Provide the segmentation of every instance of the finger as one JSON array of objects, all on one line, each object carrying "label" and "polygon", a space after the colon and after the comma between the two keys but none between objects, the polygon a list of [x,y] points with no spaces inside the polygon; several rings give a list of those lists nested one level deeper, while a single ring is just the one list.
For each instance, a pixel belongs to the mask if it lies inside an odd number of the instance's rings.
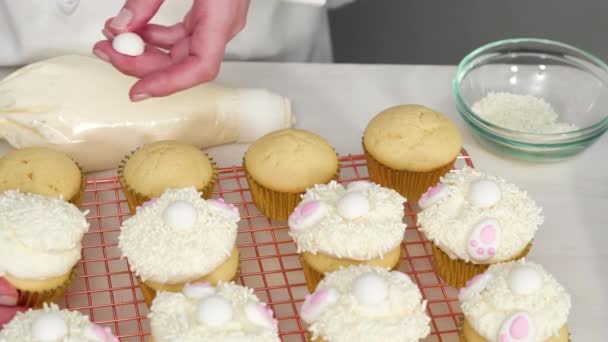
[{"label": "finger", "polygon": [[96,43],[93,49],[93,53],[98,57],[103,60],[110,63],[120,71],[125,74],[141,78],[147,75],[166,68],[172,64],[171,57],[166,53],[155,47],[147,45],[143,54],[139,56],[134,57],[121,54],[115,51],[111,45],[111,41],[101,41]]},{"label": "finger", "polygon": [[26,307],[20,307],[12,306],[10,307],[0,307],[0,328],[6,323],[10,321],[15,315],[18,312],[22,312],[26,311]]},{"label": "finger", "polygon": [[164,0],[127,0],[123,8],[119,12],[117,16],[111,19],[106,27],[111,32],[114,34],[130,31],[135,31],[141,28],[148,23],[148,22],[156,13],[162,4]]},{"label": "finger", "polygon": [[183,39],[188,35],[184,24],[181,23],[170,26],[165,26],[153,24],[148,24],[138,31],[139,34],[146,43],[166,49],[170,49],[179,41]]},{"label": "finger", "polygon": [[151,97],[166,96],[202,83],[214,80],[217,76],[219,72],[225,49],[226,41],[226,37],[224,33],[217,30],[213,30],[208,28],[201,24],[194,30],[191,40],[190,55],[185,58],[180,62],[169,67],[166,70],[153,73],[145,77],[134,85],[130,92],[131,99],[136,101]]},{"label": "finger", "polygon": [[7,306],[12,306],[17,304],[18,294],[16,288],[3,278],[0,278],[0,305]]}]

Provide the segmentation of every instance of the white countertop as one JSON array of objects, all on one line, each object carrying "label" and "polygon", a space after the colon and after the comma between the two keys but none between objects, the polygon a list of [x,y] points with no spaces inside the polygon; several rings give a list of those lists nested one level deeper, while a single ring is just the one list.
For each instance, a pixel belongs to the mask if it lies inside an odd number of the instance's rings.
[{"label": "white countertop", "polygon": [[[569,323],[574,341],[604,341],[603,333],[608,333],[608,266],[608,251],[603,249],[604,243],[608,243],[608,164],[608,136],[604,136],[594,145],[577,157],[563,162],[547,164],[534,164],[505,159],[483,149],[474,139],[457,113],[451,89],[455,66],[335,65],[260,63],[232,63],[225,63],[218,81],[228,86],[268,88],[291,99],[298,119],[297,127],[316,132],[330,141],[340,154],[361,154],[361,133],[373,115],[390,106],[405,103],[419,103],[438,110],[450,116],[463,131],[464,145],[471,155],[476,167],[504,177],[526,190],[544,209],[545,223],[537,234],[529,258],[544,265],[572,293],[573,305]],[[246,146],[217,147],[209,151],[221,166],[239,165]],[[0,78],[9,71],[0,69]]]}]

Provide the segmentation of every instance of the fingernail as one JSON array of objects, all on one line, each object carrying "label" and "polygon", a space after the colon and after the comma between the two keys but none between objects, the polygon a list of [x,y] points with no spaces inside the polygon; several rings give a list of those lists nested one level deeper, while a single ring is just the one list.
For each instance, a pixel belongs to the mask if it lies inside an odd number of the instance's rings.
[{"label": "fingernail", "polygon": [[111,27],[118,30],[123,30],[127,28],[127,27],[130,23],[133,17],[133,13],[128,9],[126,8],[122,8],[116,17],[114,17],[110,24]]},{"label": "fingernail", "polygon": [[145,93],[140,93],[142,94],[136,94],[132,95],[131,100],[134,102],[145,100],[145,99],[150,98],[150,95]]},{"label": "fingernail", "polygon": [[0,296],[0,305],[7,306],[13,306],[17,304],[17,298],[13,296]]},{"label": "fingernail", "polygon": [[108,39],[113,39],[114,37],[114,35],[108,30],[104,28],[102,31],[102,34]]},{"label": "fingernail", "polygon": [[94,49],[93,51],[94,55],[103,60],[106,62],[110,62],[110,57],[106,54],[100,50],[98,49]]}]

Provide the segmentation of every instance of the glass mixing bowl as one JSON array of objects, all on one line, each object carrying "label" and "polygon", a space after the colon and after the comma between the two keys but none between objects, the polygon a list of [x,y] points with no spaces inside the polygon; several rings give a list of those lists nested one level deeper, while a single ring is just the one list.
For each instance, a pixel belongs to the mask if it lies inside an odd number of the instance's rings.
[{"label": "glass mixing bowl", "polygon": [[[608,66],[598,58],[586,52],[563,43],[548,40],[527,38],[503,40],[491,43],[474,50],[461,61],[453,85],[458,111],[482,145],[507,156],[534,161],[551,161],[570,157],[582,151],[599,138],[608,128]],[[527,133],[500,127],[483,119],[471,109],[474,103],[483,98],[490,92],[507,92],[523,95],[531,95],[541,98],[550,103],[559,115],[559,121],[574,124],[578,129],[561,133]]]}]

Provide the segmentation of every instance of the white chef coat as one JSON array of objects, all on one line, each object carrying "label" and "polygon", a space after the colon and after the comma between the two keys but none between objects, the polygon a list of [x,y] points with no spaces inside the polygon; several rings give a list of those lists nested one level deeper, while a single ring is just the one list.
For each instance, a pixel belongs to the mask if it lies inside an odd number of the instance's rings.
[{"label": "white chef coat", "polygon": [[[0,66],[16,66],[63,54],[91,54],[92,47],[95,42],[104,38],[101,33],[105,20],[116,15],[124,4],[124,0],[0,0]],[[327,6],[338,6],[354,0],[331,0],[325,5],[320,6],[306,3],[325,3],[325,0],[251,0],[246,28],[227,45],[225,58],[229,60],[257,60],[303,62],[332,62],[332,57],[327,12]],[[166,0],[157,14],[150,22],[168,25],[181,21],[192,4],[192,0]]]}]

